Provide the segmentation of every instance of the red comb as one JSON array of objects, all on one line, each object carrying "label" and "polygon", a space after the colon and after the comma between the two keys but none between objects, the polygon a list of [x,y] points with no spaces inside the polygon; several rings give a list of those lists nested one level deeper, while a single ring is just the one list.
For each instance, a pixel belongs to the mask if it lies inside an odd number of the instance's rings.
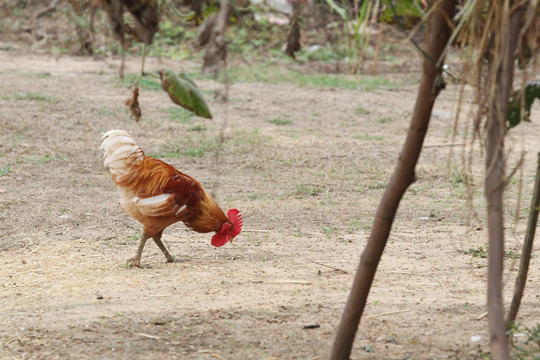
[{"label": "red comb", "polygon": [[227,214],[229,219],[231,222],[233,226],[232,232],[233,238],[237,236],[241,231],[243,224],[243,218],[238,209],[230,209]]}]

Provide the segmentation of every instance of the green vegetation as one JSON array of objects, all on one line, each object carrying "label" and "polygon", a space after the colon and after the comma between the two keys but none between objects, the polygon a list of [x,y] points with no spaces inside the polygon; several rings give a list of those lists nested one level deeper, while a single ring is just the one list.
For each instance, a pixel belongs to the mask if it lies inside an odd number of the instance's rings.
[{"label": "green vegetation", "polygon": [[292,120],[291,120],[287,118],[279,117],[275,117],[277,118],[273,118],[265,120],[267,122],[277,125],[288,125],[292,123]]},{"label": "green vegetation", "polygon": [[[528,359],[535,360],[540,359],[540,323],[537,323],[535,327],[529,328],[521,324],[512,324],[512,327],[508,330],[509,342],[511,346],[511,359]],[[518,340],[517,335],[517,333],[521,335]]]},{"label": "green vegetation", "polygon": [[159,30],[156,34],[154,39],[153,46],[149,47],[148,55],[154,57],[164,57],[176,60],[183,60],[192,58],[192,51],[186,46],[180,46],[183,44],[190,44],[197,38],[197,29],[192,27],[186,27],[180,24],[175,23],[169,20],[161,20],[159,26]]},{"label": "green vegetation", "polygon": [[24,100],[37,101],[51,103],[57,103],[61,101],[47,95],[35,92],[26,92],[24,93],[18,93],[14,94],[14,98],[17,100]]},{"label": "green vegetation", "polygon": [[381,141],[385,139],[381,136],[374,136],[367,134],[358,134],[360,135],[355,135],[354,138],[366,141]]},{"label": "green vegetation", "polygon": [[328,236],[335,234],[338,232],[338,231],[339,230],[334,227],[329,227],[323,226],[321,229],[323,234],[327,235]]},{"label": "green vegetation", "polygon": [[352,233],[358,231],[362,229],[362,226],[358,220],[353,220],[351,221],[350,221],[347,228],[348,232]]},{"label": "green vegetation", "polygon": [[8,174],[11,170],[12,169],[11,166],[7,165],[0,168],[0,176],[3,176]]},{"label": "green vegetation", "polygon": [[285,68],[281,64],[274,62],[267,62],[235,67],[230,69],[228,74],[229,78],[233,83],[240,82],[259,82],[276,84],[283,83],[292,83],[297,85],[327,88],[340,88],[354,90],[360,90],[371,91],[402,87],[409,83],[394,80],[379,76],[334,74],[312,73],[308,74]]},{"label": "green vegetation", "polygon": [[261,135],[259,129],[256,128],[252,130],[238,130],[233,133],[231,138],[228,139],[227,142],[235,146],[234,150],[238,153],[247,152],[252,150],[258,146],[268,142],[272,139],[270,136]]},{"label": "green vegetation", "polygon": [[485,248],[482,246],[480,246],[476,248],[469,248],[468,253],[475,257],[486,258],[487,258],[487,249],[483,249]]},{"label": "green vegetation", "polygon": [[172,121],[178,122],[183,124],[187,124],[190,123],[194,115],[193,113],[178,106],[171,106],[162,111],[164,111],[169,114],[169,119]]},{"label": "green vegetation", "polygon": [[98,114],[101,116],[105,116],[109,117],[116,116],[117,112],[114,110],[113,110],[106,108],[103,107],[98,109]]},{"label": "green vegetation", "polygon": [[149,155],[158,158],[191,157],[203,157],[215,154],[220,151],[226,152],[231,151],[238,153],[249,151],[265,142],[269,141],[272,138],[260,135],[258,128],[250,131],[247,130],[235,131],[230,137],[222,139],[219,135],[212,137],[207,137],[205,133],[201,130],[194,130],[194,133],[185,139],[183,139],[176,143],[165,147],[163,151]]},{"label": "green vegetation", "polygon": [[208,127],[203,125],[196,125],[189,127],[188,130],[191,131],[202,132],[208,130]]},{"label": "green vegetation", "polygon": [[215,153],[222,145],[219,142],[217,138],[213,138],[207,139],[206,137],[202,137],[199,139],[190,138],[181,141],[174,145],[167,147],[164,152],[152,155],[151,156],[162,158],[187,157],[203,157],[209,154]]},{"label": "green vegetation", "polygon": [[361,106],[359,106],[354,109],[354,111],[355,113],[361,115],[369,115],[370,113],[370,111]]},{"label": "green vegetation", "polygon": [[300,185],[296,187],[296,192],[302,194],[313,196],[319,195],[325,189],[320,187],[307,185]]},{"label": "green vegetation", "polygon": [[392,117],[388,117],[389,116],[385,117],[381,117],[377,119],[377,122],[382,124],[389,123],[394,121],[396,120]]}]

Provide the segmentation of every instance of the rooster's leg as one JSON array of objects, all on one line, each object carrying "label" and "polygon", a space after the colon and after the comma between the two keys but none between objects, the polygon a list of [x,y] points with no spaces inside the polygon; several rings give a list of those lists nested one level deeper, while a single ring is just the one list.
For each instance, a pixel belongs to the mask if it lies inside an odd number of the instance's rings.
[{"label": "rooster's leg", "polygon": [[180,258],[173,257],[169,252],[164,245],[161,240],[162,231],[153,237],[153,239],[156,244],[161,250],[167,259],[167,263],[180,262],[188,261],[188,259]]},{"label": "rooster's leg", "polygon": [[161,240],[162,232],[164,231],[162,231],[153,237],[153,239],[157,246],[158,246],[165,256],[167,260],[167,263],[175,262],[175,258],[171,255],[164,245]]},{"label": "rooster's leg", "polygon": [[140,240],[139,245],[136,256],[128,260],[128,266],[131,267],[141,267],[140,262],[140,261],[142,254],[147,238],[146,234],[143,232]]}]

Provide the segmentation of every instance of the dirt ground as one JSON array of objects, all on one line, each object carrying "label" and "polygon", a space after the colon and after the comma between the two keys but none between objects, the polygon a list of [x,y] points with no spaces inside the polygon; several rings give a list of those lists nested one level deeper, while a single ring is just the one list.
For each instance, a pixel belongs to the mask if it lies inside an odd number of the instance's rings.
[{"label": "dirt ground", "polygon": [[[415,100],[417,73],[391,75],[412,84],[372,91],[302,86],[291,84],[236,83],[231,86],[229,103],[214,100],[213,93],[223,87],[218,81],[198,80],[214,115],[213,121],[191,116],[179,121],[164,91],[141,89],[142,121],[136,124],[123,105],[130,93],[116,78],[119,60],[25,54],[9,49],[0,51],[0,359],[326,359],[378,203],[400,151]],[[451,146],[457,85],[449,85],[438,100],[418,169],[418,180],[406,194],[377,274],[358,334],[351,359],[481,359],[488,351],[486,308],[486,258],[479,256],[486,247],[485,204],[482,192],[483,154],[477,146],[472,152],[474,178],[470,189],[464,183],[461,168],[461,146]],[[233,243],[217,249],[210,245],[210,235],[190,232],[180,223],[165,230],[163,240],[174,255],[190,258],[188,262],[168,264],[155,244],[148,243],[141,261],[150,268],[125,268],[126,260],[135,254],[141,227],[118,208],[117,195],[99,150],[101,135],[110,128],[127,130],[149,155],[170,154],[165,160],[201,181],[224,208],[240,208],[245,218],[244,232]],[[509,134],[510,170],[524,153],[524,168],[510,180],[506,194],[508,219],[505,300],[508,304],[517,268],[515,254],[519,254],[531,196],[540,128],[538,109],[533,110],[533,122],[521,125]],[[540,258],[533,257],[519,319],[531,327],[540,321]],[[195,64],[149,59],[148,68],[194,69]],[[468,116],[463,116],[455,143],[463,144]],[[522,177],[523,188],[517,222],[513,221]],[[139,62],[128,58],[128,72],[136,73]],[[474,193],[472,207],[467,205],[468,189]],[[304,329],[315,323],[321,327]]]}]

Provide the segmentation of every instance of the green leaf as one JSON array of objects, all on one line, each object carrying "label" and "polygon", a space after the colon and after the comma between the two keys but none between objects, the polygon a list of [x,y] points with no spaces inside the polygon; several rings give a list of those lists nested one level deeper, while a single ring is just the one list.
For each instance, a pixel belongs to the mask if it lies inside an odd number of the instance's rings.
[{"label": "green leaf", "polygon": [[[524,90],[522,89],[514,92],[510,100],[509,105],[507,116],[508,126],[510,128],[517,126],[522,120],[525,121],[530,122],[530,113],[531,107],[535,99],[540,99],[540,82],[536,81],[534,82],[528,82]],[[522,101],[524,100],[524,114],[521,113],[522,109]],[[524,94],[524,99],[522,97]]]},{"label": "green leaf", "polygon": [[159,70],[161,81],[161,86],[166,91],[173,102],[178,105],[194,113],[199,116],[210,119],[212,118],[210,110],[197,86],[189,76],[184,73],[179,74],[178,76],[170,69]]},{"label": "green leaf", "polygon": [[423,17],[424,13],[420,0],[383,0],[382,4],[386,5],[386,9],[383,10],[378,20],[383,23],[394,24],[399,24],[408,29],[412,27],[415,23]]},{"label": "green leaf", "polygon": [[326,0],[326,2],[331,9],[340,15],[340,16],[343,20],[347,20],[348,18],[348,16],[346,10],[338,5],[332,0]]}]

